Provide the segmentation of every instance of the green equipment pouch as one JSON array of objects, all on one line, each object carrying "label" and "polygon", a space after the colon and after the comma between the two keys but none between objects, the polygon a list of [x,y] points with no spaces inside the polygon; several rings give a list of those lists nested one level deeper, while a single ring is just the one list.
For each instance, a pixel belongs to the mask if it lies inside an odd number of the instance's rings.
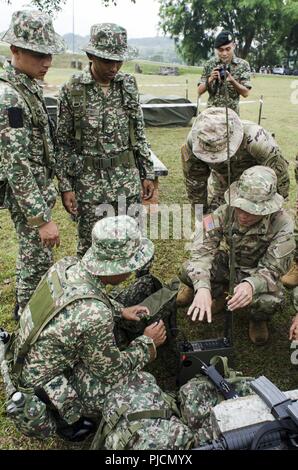
[{"label": "green equipment pouch", "polygon": [[[177,279],[172,280],[169,284],[162,283],[159,279],[150,274],[143,277],[149,287],[150,295],[145,297],[139,304],[147,307],[150,313],[148,317],[142,315],[140,321],[128,321],[124,319],[120,319],[116,324],[114,331],[117,343],[121,348],[121,343],[124,347],[125,342],[124,337],[126,340],[126,345],[137,337],[143,334],[145,328],[151,324],[160,320],[163,320],[167,333],[167,339],[170,340],[174,339],[177,335],[176,320],[177,309],[176,304],[176,298],[179,286],[179,280]],[[116,301],[121,303],[126,307],[131,306],[126,304],[124,299],[121,294],[115,297]]]},{"label": "green equipment pouch", "polygon": [[6,404],[7,415],[15,424],[18,430],[27,436],[41,439],[45,439],[55,435],[56,427],[56,422],[46,405],[34,392],[26,389],[19,388],[18,391],[22,393],[23,404],[16,406],[11,398]]}]

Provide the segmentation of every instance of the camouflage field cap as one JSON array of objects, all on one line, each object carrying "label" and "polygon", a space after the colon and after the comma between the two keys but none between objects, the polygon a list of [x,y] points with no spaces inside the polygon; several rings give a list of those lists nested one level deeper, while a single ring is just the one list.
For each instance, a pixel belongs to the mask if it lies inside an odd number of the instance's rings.
[{"label": "camouflage field cap", "polygon": [[[227,160],[227,136],[226,113],[225,108],[210,107],[208,108],[198,115],[192,127],[192,148],[193,154],[201,160],[210,163],[219,163]],[[230,149],[230,156],[234,155],[238,149],[243,139],[243,127],[240,118],[233,110],[228,109],[229,125]]]},{"label": "camouflage field cap", "polygon": [[127,33],[125,28],[113,23],[102,23],[100,24],[96,24],[91,27],[90,38],[88,45],[85,48],[81,49],[90,54],[100,58],[118,61],[123,61],[131,59],[137,56],[137,50],[127,45]]},{"label": "camouflage field cap", "polygon": [[[243,172],[238,181],[232,183],[230,188],[231,198],[231,206],[239,208],[253,215],[267,215],[279,211],[282,207],[284,199],[281,195],[277,193],[277,178],[275,172],[271,168],[263,166],[253,166]],[[228,191],[225,191],[225,199],[227,203],[229,198]]]},{"label": "camouflage field cap", "polygon": [[97,222],[94,226],[92,232],[92,245],[82,259],[82,263],[86,270],[95,275],[115,275],[133,272],[146,264],[153,257],[154,251],[154,246],[150,239],[143,238],[136,220],[128,216],[124,215],[115,217],[107,217]]},{"label": "camouflage field cap", "polygon": [[25,10],[21,10],[13,13],[9,30],[2,36],[1,41],[22,48],[36,52],[47,54],[58,54],[64,52],[65,46],[63,39],[54,31],[52,21],[49,15],[41,13],[40,11]]}]

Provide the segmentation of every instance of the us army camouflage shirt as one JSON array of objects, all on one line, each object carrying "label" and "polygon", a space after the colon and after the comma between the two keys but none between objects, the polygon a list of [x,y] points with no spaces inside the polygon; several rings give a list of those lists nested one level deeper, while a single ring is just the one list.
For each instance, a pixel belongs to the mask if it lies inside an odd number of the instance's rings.
[{"label": "us army camouflage shirt", "polygon": [[[230,72],[234,79],[242,85],[249,89],[253,88],[250,81],[250,67],[247,61],[234,56],[230,65]],[[211,85],[208,83],[207,89],[209,96],[207,104],[208,107],[214,106],[217,107],[222,107],[226,106],[225,93],[223,82],[214,81]],[[228,107],[232,109],[239,114],[239,103],[240,95],[231,83],[227,82],[228,92]],[[201,78],[198,84],[205,84],[213,69],[223,63],[218,58],[214,57],[205,64]]]},{"label": "us army camouflage shirt", "polygon": [[[295,245],[293,234],[294,226],[293,222],[289,215],[283,210],[264,217],[260,222],[251,227],[240,226],[235,218],[233,209],[232,216],[232,229],[237,235],[235,242],[235,268],[243,273],[247,273],[247,277],[243,279],[249,282],[252,286],[255,294],[276,291],[279,278],[288,271],[292,261]],[[212,214],[205,216],[203,226],[203,243],[202,239],[202,231],[197,231],[191,250],[191,259],[186,265],[186,270],[194,285],[195,290],[201,287],[210,288],[210,271],[215,254],[219,249],[229,253],[230,243],[228,235],[228,205],[222,205]]]},{"label": "us army camouflage shirt", "polygon": [[[37,104],[36,112],[40,128],[33,126],[31,111],[21,94],[8,83],[0,80],[0,137],[1,141],[0,156],[0,180],[8,181],[5,204],[9,208],[12,198],[26,219],[29,225],[38,226],[42,220],[50,221],[50,208],[54,205],[56,198],[56,191],[52,182],[51,169],[55,167],[54,149],[50,131],[48,117],[43,99],[42,91],[36,80],[30,78],[25,74],[19,72],[7,62],[4,67],[4,71],[1,76],[17,86],[21,84],[27,97],[35,95]],[[49,162],[46,163],[42,133],[43,131],[49,151]]]},{"label": "us army camouflage shirt", "polygon": [[[230,161],[231,175],[231,182],[238,180],[243,171],[253,166],[258,165],[268,166],[274,170],[277,176],[277,192],[285,198],[288,197],[290,181],[288,170],[288,163],[284,158],[278,145],[270,133],[262,127],[252,122],[242,120],[244,130],[244,134],[242,142],[235,155],[232,156]],[[223,195],[228,186],[228,167],[227,162],[209,164],[209,166],[215,173],[215,180],[213,184],[214,198],[222,203],[223,199]],[[187,140],[187,145],[190,150],[192,147],[191,133],[189,133]],[[198,158],[191,153],[190,157],[194,159]]]},{"label": "us army camouflage shirt", "polygon": [[[154,179],[154,170],[149,148],[144,131],[143,113],[140,107],[136,82],[133,76],[119,72],[111,83],[106,96],[99,84],[93,78],[88,65],[81,74],[72,79],[63,86],[59,98],[60,106],[58,136],[59,148],[59,164],[64,177],[60,187],[61,192],[72,190],[71,176],[79,177],[84,165],[83,161],[86,156],[102,159],[115,156],[131,148],[131,143],[138,152],[148,179]],[[80,92],[85,86],[86,94],[85,113],[82,117],[82,149],[80,154],[76,148],[74,122],[73,99],[71,90],[74,89]],[[121,174],[118,182],[119,186],[136,184],[136,175],[139,186],[139,174],[130,168],[121,167]],[[134,142],[131,142],[130,125],[132,126],[132,133]],[[103,175],[109,180],[106,170],[102,170]],[[119,172],[118,167],[115,172]]]}]

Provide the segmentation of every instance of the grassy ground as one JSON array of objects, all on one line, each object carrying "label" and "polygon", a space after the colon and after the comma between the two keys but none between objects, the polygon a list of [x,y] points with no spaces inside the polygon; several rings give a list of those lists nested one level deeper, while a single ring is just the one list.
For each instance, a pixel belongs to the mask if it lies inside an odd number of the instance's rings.
[{"label": "grassy ground", "polygon": [[[298,388],[297,369],[290,362],[290,344],[288,340],[288,332],[293,312],[290,300],[292,292],[289,292],[287,306],[280,316],[274,318],[270,326],[270,340],[266,346],[256,348],[249,342],[247,334],[248,319],[241,315],[235,315],[235,367],[248,375],[264,374],[284,389]],[[290,200],[287,204],[289,208],[294,207],[296,189],[293,176],[294,156],[297,150],[297,106],[290,102],[292,78],[288,77],[258,76],[253,80],[253,89],[248,100],[254,102],[250,104],[244,102],[241,108],[242,119],[257,120],[260,94],[264,94],[263,126],[274,132],[286,158],[290,162],[291,188]],[[188,202],[182,177],[179,149],[191,127],[184,128],[148,128],[146,132],[153,150],[169,169],[169,177],[160,177],[160,203],[171,204],[175,203],[182,204]],[[11,331],[14,326],[10,318],[14,300],[14,265],[17,248],[16,237],[7,211],[0,211],[0,258],[1,262],[0,279],[0,324]],[[156,75],[137,75],[140,91],[157,95],[173,94],[184,95],[187,81],[190,100],[196,101],[196,84],[199,70],[195,68],[177,77],[163,77]],[[77,448],[55,439],[42,443],[34,439],[25,438],[19,434],[5,417],[3,388],[0,384],[0,449],[50,449]],[[185,249],[185,240],[156,240],[156,256],[153,271],[156,275],[166,281],[171,279],[177,272],[181,264],[187,257]],[[56,260],[66,255],[74,255],[76,240],[76,227],[58,203],[54,211],[54,219],[59,224],[62,242],[60,248],[55,251]],[[206,338],[222,334],[223,319],[221,315],[215,317],[212,326],[195,326],[186,321],[183,310],[179,312],[179,325],[190,338]],[[163,350],[161,359],[155,364],[153,369],[163,386],[168,387],[173,386],[175,373],[173,360],[169,356],[169,350]],[[47,77],[48,84],[59,84],[71,74],[73,70],[60,68],[52,70]],[[176,87],[166,87],[170,84],[180,84]],[[161,83],[164,87],[153,87]]]}]

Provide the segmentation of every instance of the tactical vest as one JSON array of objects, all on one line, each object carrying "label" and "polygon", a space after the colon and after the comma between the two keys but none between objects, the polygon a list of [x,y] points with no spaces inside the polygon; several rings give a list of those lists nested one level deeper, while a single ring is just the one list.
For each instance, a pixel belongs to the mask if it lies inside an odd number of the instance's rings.
[{"label": "tactical vest", "polygon": [[73,257],[66,257],[58,262],[41,281],[22,314],[25,323],[24,326],[25,333],[21,343],[13,350],[14,348],[9,347],[6,356],[7,360],[12,360],[12,353],[14,357],[13,363],[11,368],[13,381],[17,384],[21,375],[25,359],[30,349],[37,341],[41,333],[53,318],[64,308],[77,300],[86,299],[96,299],[103,303],[114,312],[114,308],[107,295],[102,292],[92,281],[91,276],[88,281],[72,282],[66,279],[66,273],[67,269],[76,264],[78,260]]},{"label": "tactical vest", "polygon": [[[82,141],[82,120],[86,114],[87,107],[86,106],[86,85],[81,82],[80,77],[74,75],[70,82],[70,90],[74,121],[75,146],[78,153],[81,154],[83,146]],[[129,121],[129,126],[130,146],[131,148],[112,157],[99,158],[95,158],[92,156],[84,156],[84,163],[85,167],[93,168],[99,170],[103,170],[116,167],[123,163],[127,167],[133,168],[137,165],[139,168],[139,162],[136,162],[133,146],[137,143],[136,142],[132,120],[130,116]],[[122,82],[120,88],[122,99],[122,104],[124,105],[126,95],[129,95],[126,91],[124,82]]]},{"label": "tactical vest", "polygon": [[[43,120],[41,119],[39,101],[36,96],[32,93],[28,92],[26,86],[20,83],[17,84],[10,80],[4,76],[0,76],[0,81],[2,81],[9,84],[12,88],[16,90],[25,102],[29,109],[31,114],[33,127],[39,130],[42,138],[44,154],[44,164],[47,168],[52,170],[53,164],[51,161],[50,154],[45,127]],[[50,132],[53,138],[53,131],[51,121],[46,108],[44,104],[42,103],[44,110],[44,112],[47,116],[50,129]]]}]

